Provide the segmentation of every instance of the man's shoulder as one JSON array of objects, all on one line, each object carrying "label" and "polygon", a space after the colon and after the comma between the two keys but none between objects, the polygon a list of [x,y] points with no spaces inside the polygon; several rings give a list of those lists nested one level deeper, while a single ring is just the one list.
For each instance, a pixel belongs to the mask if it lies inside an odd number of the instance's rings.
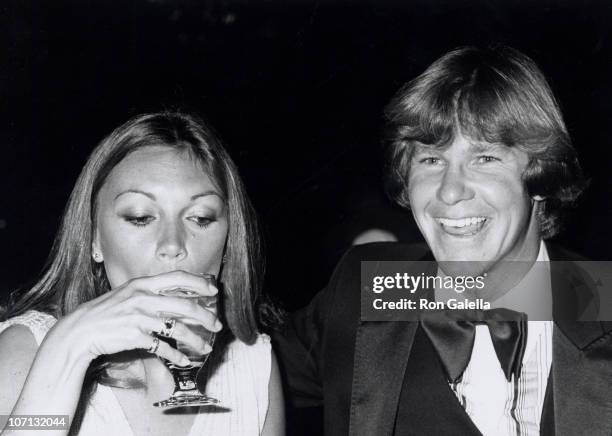
[{"label": "man's shoulder", "polygon": [[351,247],[343,256],[336,266],[331,282],[332,284],[339,282],[344,283],[348,282],[359,281],[361,274],[361,261],[405,261],[434,260],[431,257],[431,252],[425,243],[412,243],[412,244],[393,242],[376,242]]},{"label": "man's shoulder", "polygon": [[432,254],[426,243],[413,243],[383,242],[375,242],[351,247],[345,254],[339,263],[366,261],[391,261],[420,260]]},{"label": "man's shoulder", "polygon": [[582,255],[570,250],[555,243],[546,242],[546,247],[549,257],[551,261],[586,261],[591,260],[586,257]]}]

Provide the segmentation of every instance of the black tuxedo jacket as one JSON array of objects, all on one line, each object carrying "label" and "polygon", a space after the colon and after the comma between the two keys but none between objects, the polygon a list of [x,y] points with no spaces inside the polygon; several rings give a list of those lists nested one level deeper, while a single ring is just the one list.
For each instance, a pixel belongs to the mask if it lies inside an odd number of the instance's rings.
[{"label": "black tuxedo jacket", "polygon": [[[339,263],[327,287],[318,294],[307,307],[293,314],[283,333],[275,337],[275,345],[293,402],[298,407],[323,406],[325,435],[393,435],[403,380],[418,326],[417,322],[364,322],[360,320],[360,261],[431,260],[431,254],[426,245],[407,245],[395,243],[373,243],[352,248]],[[544,432],[562,436],[569,435],[612,436],[612,322],[556,321],[553,334],[552,393],[554,413],[548,416],[551,431]],[[554,262],[551,267],[554,313],[564,319],[580,319],[580,314],[593,309],[598,303],[596,294],[581,281],[579,286],[571,278],[573,271],[553,271]],[[574,254],[547,244],[550,260],[579,260]]]}]

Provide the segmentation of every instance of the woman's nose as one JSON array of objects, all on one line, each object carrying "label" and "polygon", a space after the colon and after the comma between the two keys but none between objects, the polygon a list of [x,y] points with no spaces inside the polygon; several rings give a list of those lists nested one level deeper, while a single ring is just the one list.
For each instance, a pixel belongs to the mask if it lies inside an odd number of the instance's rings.
[{"label": "woman's nose", "polygon": [[187,256],[187,252],[185,242],[185,229],[178,223],[170,223],[165,226],[158,242],[157,253],[158,257],[165,260],[178,261]]},{"label": "woman's nose", "polygon": [[468,186],[467,180],[467,176],[460,166],[456,165],[452,165],[447,168],[438,188],[438,198],[444,203],[448,205],[453,205],[461,201],[471,199],[474,194],[473,190]]}]

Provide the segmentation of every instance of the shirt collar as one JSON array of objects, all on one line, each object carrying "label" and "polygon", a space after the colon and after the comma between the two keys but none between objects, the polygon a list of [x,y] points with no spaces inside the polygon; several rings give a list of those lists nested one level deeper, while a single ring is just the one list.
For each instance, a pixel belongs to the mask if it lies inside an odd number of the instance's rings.
[{"label": "shirt collar", "polygon": [[537,258],[529,270],[517,285],[491,304],[492,308],[499,307],[503,307],[525,312],[530,320],[552,320],[552,291],[549,260],[549,256],[545,243],[541,241]]}]

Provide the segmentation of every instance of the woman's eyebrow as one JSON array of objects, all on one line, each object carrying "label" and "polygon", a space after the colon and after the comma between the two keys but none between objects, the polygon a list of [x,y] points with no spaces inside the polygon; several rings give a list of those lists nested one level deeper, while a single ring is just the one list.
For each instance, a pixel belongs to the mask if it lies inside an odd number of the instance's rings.
[{"label": "woman's eyebrow", "polygon": [[[121,196],[128,193],[139,194],[143,195],[149,198],[154,201],[158,200],[157,199],[154,194],[144,191],[137,189],[128,189],[121,192],[115,196],[114,200],[117,200]],[[213,190],[209,190],[201,193],[196,194],[190,197],[191,202],[196,200],[196,199],[209,196],[214,195],[218,197],[223,200],[224,200],[222,196],[217,192]]]},{"label": "woman's eyebrow", "polygon": [[156,197],[151,193],[137,189],[128,189],[121,192],[115,196],[114,200],[116,200],[121,196],[125,194],[132,193],[144,195],[154,201],[156,201]]},{"label": "woman's eyebrow", "polygon": [[218,197],[222,200],[224,200],[224,199],[218,192],[213,190],[209,190],[202,193],[194,194],[196,195],[191,196],[191,200],[193,201],[199,198],[205,197],[207,196],[214,195]]}]

